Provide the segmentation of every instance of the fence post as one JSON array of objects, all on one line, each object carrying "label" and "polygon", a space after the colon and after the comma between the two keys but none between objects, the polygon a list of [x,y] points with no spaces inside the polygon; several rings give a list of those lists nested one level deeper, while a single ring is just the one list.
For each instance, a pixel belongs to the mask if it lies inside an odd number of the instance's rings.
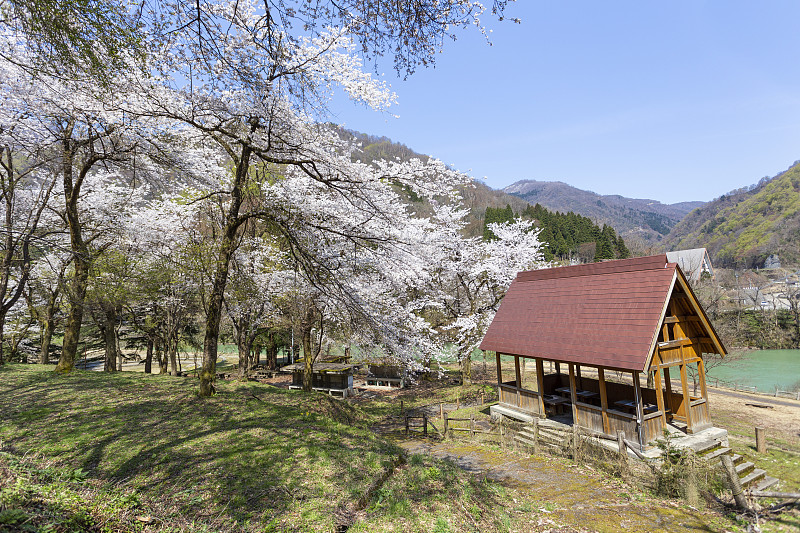
[{"label": "fence post", "polygon": [[444,419],[444,410],[443,403],[440,403],[440,417],[443,421]]},{"label": "fence post", "polygon": [[617,440],[619,451],[620,459],[626,459],[627,457],[626,447],[625,440],[625,433],[621,430],[617,430]]},{"label": "fence post", "polygon": [[460,392],[456,400],[456,410],[459,410],[460,408]]},{"label": "fence post", "polygon": [[404,413],[404,402],[402,399],[400,402],[400,414],[403,415]]},{"label": "fence post", "polygon": [[577,457],[579,440],[579,427],[573,423],[572,446],[572,454],[573,460],[577,461]]},{"label": "fence post", "polygon": [[405,416],[405,435],[408,436],[409,434],[409,419],[407,413]]},{"label": "fence post", "polygon": [[473,416],[474,415],[470,414],[470,434],[474,439],[474,423]]},{"label": "fence post", "polygon": [[444,426],[443,432],[444,438],[447,438],[448,430],[448,418],[447,413],[443,413],[443,428]]},{"label": "fence post", "polygon": [[428,421],[427,417],[427,413],[423,413],[423,436],[427,438],[428,433],[427,429]]},{"label": "fence post", "polygon": [[725,454],[720,456],[722,464],[727,475],[728,481],[735,501],[738,507],[745,510],[749,510],[746,499],[743,493],[740,480],[733,464],[732,459],[729,455]]},{"label": "fence post", "polygon": [[765,433],[765,429],[762,427],[755,427],[756,447],[757,452],[762,454],[767,452]]},{"label": "fence post", "polygon": [[485,397],[484,392],[485,391],[481,390],[481,405],[484,405],[485,401]]}]

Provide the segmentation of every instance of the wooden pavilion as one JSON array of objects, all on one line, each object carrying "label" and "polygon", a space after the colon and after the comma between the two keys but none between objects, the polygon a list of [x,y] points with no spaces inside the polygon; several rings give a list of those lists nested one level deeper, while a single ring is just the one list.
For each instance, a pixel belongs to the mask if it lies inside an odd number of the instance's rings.
[{"label": "wooden pavilion", "polygon": [[[702,353],[726,355],[726,351],[678,265],[667,261],[665,254],[655,256],[525,272],[520,272],[512,283],[481,344],[481,349],[496,351],[500,414],[525,420],[557,414],[561,411],[576,424],[612,436],[622,430],[628,439],[644,445],[660,437],[669,422],[692,434],[711,427]],[[536,381],[532,389],[524,389],[520,368],[520,359],[532,359],[535,365]],[[501,363],[502,356],[514,357],[515,379],[503,381]],[[699,394],[694,393],[693,375],[699,383]],[[680,385],[673,384],[673,378],[680,377]],[[545,374],[545,361],[551,371]]]}]

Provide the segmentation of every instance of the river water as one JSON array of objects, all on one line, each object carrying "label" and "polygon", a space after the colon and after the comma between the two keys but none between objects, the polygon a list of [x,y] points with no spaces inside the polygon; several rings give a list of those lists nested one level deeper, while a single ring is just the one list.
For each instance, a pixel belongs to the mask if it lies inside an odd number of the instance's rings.
[{"label": "river water", "polygon": [[[731,384],[735,382],[739,385],[754,386],[761,392],[774,392],[776,387],[781,390],[800,390],[800,350],[760,350],[747,352],[741,355],[735,353],[730,356],[726,357],[727,361],[720,365],[712,368],[707,372],[709,376]],[[715,383],[712,378],[709,383]]]}]

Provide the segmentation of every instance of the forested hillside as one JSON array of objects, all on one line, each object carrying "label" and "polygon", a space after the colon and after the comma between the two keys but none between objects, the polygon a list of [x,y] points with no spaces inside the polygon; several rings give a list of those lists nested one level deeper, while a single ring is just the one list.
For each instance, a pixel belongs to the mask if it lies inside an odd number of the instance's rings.
[{"label": "forested hillside", "polygon": [[613,228],[607,225],[600,227],[592,222],[589,218],[570,212],[566,213],[552,212],[538,204],[534,206],[529,205],[523,210],[515,213],[510,204],[503,208],[486,207],[483,235],[485,239],[492,239],[493,235],[487,224],[495,222],[507,222],[519,217],[534,221],[541,230],[539,239],[547,244],[542,248],[546,261],[575,259],[585,262],[599,261],[610,259],[622,259],[630,257],[630,252],[626,246],[622,237],[617,235]]},{"label": "forested hillside", "polygon": [[665,242],[667,249],[679,249],[706,247],[717,265],[722,266],[752,267],[763,266],[765,258],[776,253],[783,264],[797,264],[800,260],[800,162],[796,162],[791,168],[772,178],[765,178],[754,186],[732,191],[693,211],[672,230]]},{"label": "forested hillside", "polygon": [[571,211],[594,220],[600,224],[606,224],[616,228],[624,237],[635,237],[651,243],[662,239],[688,213],[693,209],[700,206],[702,202],[684,202],[667,205],[653,200],[628,198],[618,195],[600,195],[590,191],[581,190],[561,182],[522,180],[502,189],[506,192],[527,200],[531,204],[540,204],[550,210],[564,212]]}]

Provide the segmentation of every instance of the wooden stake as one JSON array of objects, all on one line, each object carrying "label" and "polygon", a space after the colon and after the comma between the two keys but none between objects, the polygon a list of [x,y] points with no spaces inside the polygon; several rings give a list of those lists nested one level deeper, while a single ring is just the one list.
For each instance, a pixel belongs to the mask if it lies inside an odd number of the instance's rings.
[{"label": "wooden stake", "polygon": [[534,450],[534,454],[539,454],[539,423],[538,418],[534,418],[533,422],[534,424],[533,430]]},{"label": "wooden stake", "polygon": [[620,458],[624,461],[627,457],[626,447],[625,440],[625,433],[621,430],[617,430],[617,440]]},{"label": "wooden stake", "polygon": [[444,419],[444,410],[443,403],[440,403],[440,417],[443,421]]},{"label": "wooden stake", "polygon": [[765,429],[762,427],[755,427],[756,444],[756,448],[757,452],[762,454],[767,452],[766,439]]},{"label": "wooden stake", "polygon": [[405,435],[408,436],[409,432],[409,420],[407,414],[405,417]]},{"label": "wooden stake", "polygon": [[402,399],[400,402],[400,414],[403,415],[404,413],[404,402]]},{"label": "wooden stake", "polygon": [[423,413],[423,433],[424,437],[427,437],[428,433],[427,426],[428,426],[428,422],[427,413]]},{"label": "wooden stake", "polygon": [[728,481],[730,487],[735,501],[738,507],[745,510],[750,510],[746,499],[743,493],[740,480],[733,464],[732,458],[728,454],[723,454],[720,458],[725,471],[727,475]]},{"label": "wooden stake", "polygon": [[474,421],[472,413],[470,416],[470,434],[473,438],[474,436]]}]

